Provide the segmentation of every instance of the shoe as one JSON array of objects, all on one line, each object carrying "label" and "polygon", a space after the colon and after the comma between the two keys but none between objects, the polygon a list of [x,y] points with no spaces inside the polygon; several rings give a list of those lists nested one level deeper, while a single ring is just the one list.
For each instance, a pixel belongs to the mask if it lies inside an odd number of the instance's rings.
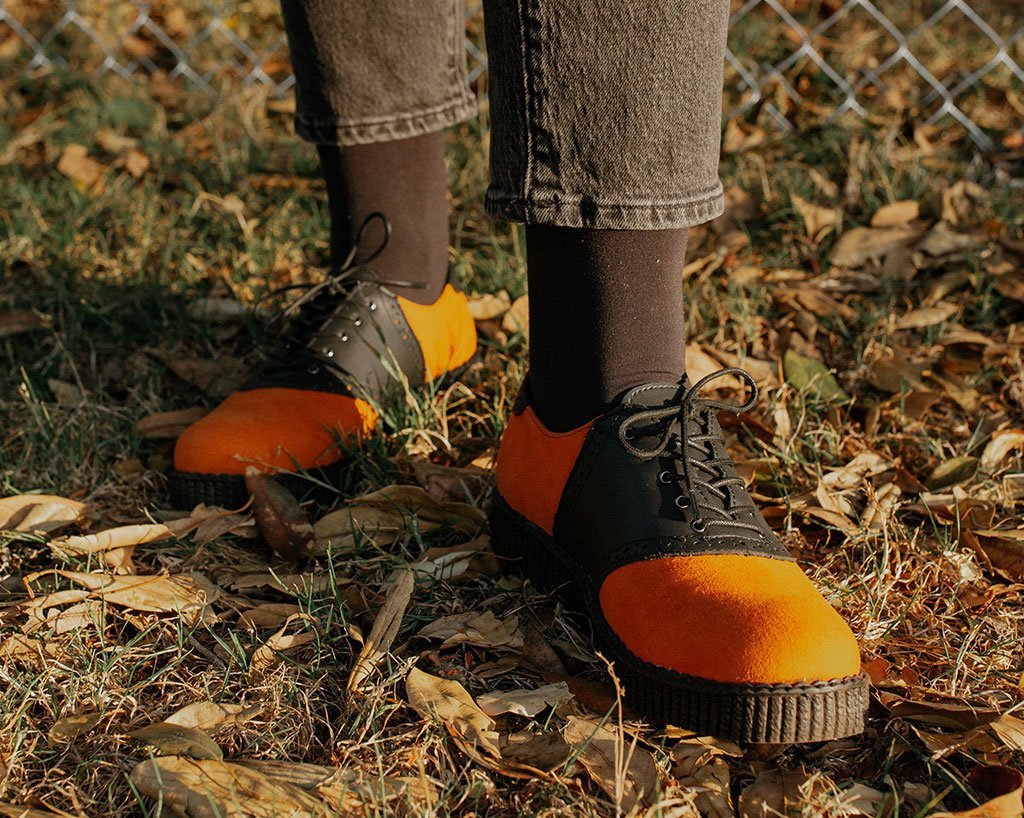
[{"label": "shoe", "polygon": [[476,330],[465,295],[448,283],[436,303],[424,306],[396,295],[364,266],[354,267],[350,258],[340,271],[288,308],[296,314],[282,348],[257,375],[202,419],[187,428],[176,443],[169,495],[175,508],[191,509],[200,502],[230,508],[241,506],[248,498],[243,476],[249,466],[281,475],[281,481],[298,492],[312,484],[296,473],[315,472],[322,483],[335,484],[344,465],[341,444],[368,435],[380,422],[374,405],[407,385],[415,387],[447,375],[453,376],[471,360],[477,348]]},{"label": "shoe", "polygon": [[[547,431],[530,405],[529,385],[524,386],[505,431],[497,459],[497,484],[491,511],[492,543],[497,554],[519,560],[523,572],[542,588],[561,588],[567,607],[585,615],[592,624],[597,648],[612,662],[630,707],[647,719],[739,741],[781,743],[821,741],[861,733],[868,701],[868,682],[861,670],[858,643],[846,623],[821,595],[763,520],[729,457],[716,414],[718,410],[748,411],[756,399],[756,384],[747,372],[730,368],[703,378],[695,384],[647,384],[630,390],[617,407],[583,427],[563,434]],[[727,374],[742,377],[754,393],[742,407],[698,396],[710,380]]]}]

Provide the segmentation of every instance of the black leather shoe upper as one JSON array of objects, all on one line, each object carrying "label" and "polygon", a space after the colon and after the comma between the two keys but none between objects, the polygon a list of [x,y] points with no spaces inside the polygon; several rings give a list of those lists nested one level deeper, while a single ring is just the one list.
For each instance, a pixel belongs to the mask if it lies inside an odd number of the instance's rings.
[{"label": "black leather shoe upper", "polygon": [[564,490],[554,522],[554,538],[599,581],[620,565],[666,556],[713,553],[750,554],[792,560],[788,550],[777,540],[751,499],[728,454],[716,411],[727,408],[737,412],[747,408],[702,398],[697,391],[710,379],[706,378],[693,387],[686,384],[648,384],[629,391],[617,408],[594,422]]},{"label": "black leather shoe upper", "polygon": [[324,291],[303,307],[295,322],[299,327],[291,332],[283,347],[243,388],[248,389],[279,387],[331,392],[378,399],[399,387],[403,377],[413,386],[424,383],[426,370],[421,348],[396,297],[382,284],[371,279],[346,280],[342,288]]}]

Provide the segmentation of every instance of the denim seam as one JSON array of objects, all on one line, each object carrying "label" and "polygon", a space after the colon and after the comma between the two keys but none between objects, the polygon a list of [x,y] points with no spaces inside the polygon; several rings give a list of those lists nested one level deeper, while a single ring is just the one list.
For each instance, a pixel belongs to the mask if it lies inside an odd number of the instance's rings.
[{"label": "denim seam", "polygon": [[318,144],[358,144],[417,135],[439,130],[472,116],[476,107],[476,99],[467,92],[442,104],[405,113],[354,120],[340,117],[330,118],[308,118],[297,114],[294,119],[296,132],[303,139]]},{"label": "denim seam", "polygon": [[517,0],[517,17],[519,25],[520,47],[522,63],[523,103],[524,132],[526,140],[526,161],[522,182],[522,196],[525,201],[531,194],[531,187],[534,162],[534,145],[533,132],[531,126],[531,116],[533,112],[533,87],[530,69],[532,63],[527,52],[527,35],[525,17],[525,0]]},{"label": "denim seam", "polygon": [[[722,213],[724,208],[724,192],[719,188],[701,195],[681,199],[640,202],[593,201],[589,196],[561,196],[555,201],[540,202],[522,197],[489,190],[486,199],[486,210],[494,217],[511,221],[523,221],[527,223],[562,224],[566,226],[586,226],[598,229],[656,229],[666,226],[689,227],[709,221]],[[587,198],[594,205],[595,219],[584,223],[579,202]]]}]

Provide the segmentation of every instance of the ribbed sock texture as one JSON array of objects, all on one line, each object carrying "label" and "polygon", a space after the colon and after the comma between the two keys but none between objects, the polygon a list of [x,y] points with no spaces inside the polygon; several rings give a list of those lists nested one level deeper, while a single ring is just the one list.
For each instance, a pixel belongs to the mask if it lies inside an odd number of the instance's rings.
[{"label": "ribbed sock texture", "polygon": [[549,431],[569,431],[607,411],[629,388],[652,381],[675,382],[683,375],[685,362],[685,335],[682,278],[687,236],[686,229],[649,231],[584,229],[531,225],[526,226],[530,325],[530,378],[534,409]]},{"label": "ribbed sock texture", "polygon": [[[447,182],[444,160],[445,150],[444,135],[438,132],[401,140],[343,147],[320,145],[318,151],[327,188],[331,222],[331,257],[336,261],[346,256],[364,219],[375,211],[382,212],[390,222],[392,232],[386,248],[371,264],[383,278],[420,283],[421,287],[394,287],[396,293],[417,303],[430,304],[438,298],[447,280],[448,258]],[[372,251],[382,239],[382,230],[376,223],[366,233],[366,249]]]}]

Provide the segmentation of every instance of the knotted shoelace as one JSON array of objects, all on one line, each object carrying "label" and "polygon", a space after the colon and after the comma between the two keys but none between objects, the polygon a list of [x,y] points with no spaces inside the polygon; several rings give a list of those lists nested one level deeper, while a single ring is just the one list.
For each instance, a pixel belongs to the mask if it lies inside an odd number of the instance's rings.
[{"label": "knotted shoelace", "polygon": [[[281,342],[264,367],[266,374],[293,370],[297,364],[306,366],[311,374],[316,374],[319,366],[326,366],[342,376],[348,374],[333,360],[334,350],[327,346],[317,344],[323,337],[323,331],[328,322],[334,319],[342,319],[357,328],[361,326],[366,312],[376,312],[376,301],[353,299],[354,286],[362,281],[394,288],[425,288],[425,282],[383,278],[369,266],[384,251],[391,237],[391,225],[384,214],[376,211],[364,218],[348,253],[321,282],[291,285],[271,290],[256,303],[296,290],[306,290],[302,295],[275,315],[268,324],[272,327],[288,321],[287,330],[281,332]],[[366,245],[366,231],[377,221],[383,229],[383,236],[378,245],[364,256],[359,255]],[[342,330],[331,334],[329,339],[347,343],[349,335]]]},{"label": "knotted shoelace", "polygon": [[[757,402],[758,390],[755,379],[743,369],[731,367],[706,375],[684,391],[675,401],[667,406],[643,410],[631,414],[619,424],[618,439],[628,453],[644,462],[663,456],[671,459],[675,469],[661,471],[657,479],[664,484],[675,484],[681,491],[674,502],[694,531],[702,533],[715,526],[728,527],[732,532],[716,534],[709,532],[708,536],[737,536],[739,531],[759,540],[763,538],[763,531],[756,525],[736,519],[735,510],[741,507],[756,508],[745,491],[732,493],[730,486],[744,487],[744,481],[739,476],[730,476],[731,457],[716,455],[714,444],[719,441],[724,452],[724,440],[719,433],[710,433],[711,414],[719,409],[739,413],[749,411]],[[701,397],[700,392],[710,382],[728,376],[740,377],[750,388],[749,398],[742,404]],[[639,430],[657,426],[660,433],[653,445],[646,446],[633,443]],[[691,422],[700,430],[695,435],[691,429]],[[715,498],[718,503],[710,503],[706,498]],[[733,504],[737,494],[742,502]]]}]

